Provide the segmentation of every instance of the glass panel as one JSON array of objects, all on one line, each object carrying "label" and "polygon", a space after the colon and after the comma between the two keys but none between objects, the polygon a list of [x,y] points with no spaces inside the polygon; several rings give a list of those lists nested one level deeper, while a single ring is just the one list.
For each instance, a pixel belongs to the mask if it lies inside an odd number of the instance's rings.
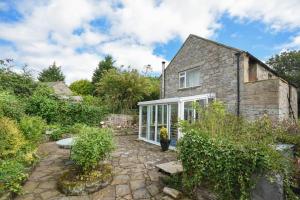
[{"label": "glass panel", "polygon": [[176,104],[172,104],[170,105],[171,109],[170,124],[170,138],[171,142],[170,145],[172,146],[176,146],[177,141],[178,137],[178,105]]},{"label": "glass panel", "polygon": [[194,119],[194,113],[193,102],[185,102],[184,105],[184,120],[186,120],[191,123]]},{"label": "glass panel", "polygon": [[157,136],[156,141],[159,142],[160,140],[160,129],[163,127],[167,128],[167,105],[158,105],[158,114],[157,131]]},{"label": "glass panel", "polygon": [[196,100],[196,105],[199,105],[200,107],[200,108],[196,107],[196,114],[195,119],[199,119],[199,108],[201,113],[201,107],[202,109],[206,104],[206,99],[198,99],[200,100]]},{"label": "glass panel", "polygon": [[155,106],[151,105],[153,106],[150,106],[150,124],[149,135],[148,139],[152,141],[155,141]]},{"label": "glass panel", "polygon": [[142,106],[142,118],[141,122],[142,120],[141,127],[141,137],[146,138],[147,128],[147,106]]},{"label": "glass panel", "polygon": [[196,70],[191,70],[186,72],[186,87],[188,87],[199,86],[200,84],[200,70],[198,69],[194,69]]},{"label": "glass panel", "polygon": [[179,88],[184,88],[185,86],[185,77],[180,77],[180,84]]},{"label": "glass panel", "polygon": [[208,104],[211,104],[214,100],[214,98],[210,97],[208,99]]}]

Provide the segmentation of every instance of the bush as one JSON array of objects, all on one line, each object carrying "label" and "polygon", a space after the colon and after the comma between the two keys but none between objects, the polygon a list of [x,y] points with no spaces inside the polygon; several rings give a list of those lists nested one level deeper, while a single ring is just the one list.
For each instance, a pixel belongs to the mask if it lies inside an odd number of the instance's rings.
[{"label": "bush", "polygon": [[0,90],[8,90],[12,92],[14,94],[18,96],[26,97],[32,95],[33,92],[37,85],[33,79],[30,73],[26,72],[22,73],[17,73],[12,71],[9,66],[11,65],[11,60],[5,60],[7,61],[0,60]]},{"label": "bush", "polygon": [[84,172],[89,171],[98,166],[99,162],[104,160],[113,151],[114,147],[112,132],[110,129],[101,129],[89,127],[86,127],[81,130],[82,134],[77,138],[73,147],[72,148],[71,158],[80,169]]},{"label": "bush", "polygon": [[26,139],[30,141],[32,143],[38,143],[41,138],[41,137],[45,130],[46,126],[46,122],[40,117],[33,117],[25,116],[27,117],[23,117],[20,122],[20,127]]},{"label": "bush", "polygon": [[23,136],[19,130],[15,122],[8,118],[2,117],[4,118],[0,118],[0,158],[5,158],[9,156],[15,156],[25,143],[25,140]]},{"label": "bush", "polygon": [[96,106],[90,106],[79,103],[74,103],[64,102],[64,104],[61,104],[60,111],[60,123],[61,123],[65,125],[72,125],[75,123],[84,123],[90,125],[98,125],[99,123],[104,117],[107,113],[107,111],[105,108]]},{"label": "bush", "polygon": [[79,95],[92,95],[94,90],[94,86],[90,81],[86,80],[78,80],[71,83],[70,88],[72,91]]},{"label": "bush", "polygon": [[0,160],[0,194],[6,191],[10,191],[16,193],[20,193],[22,189],[22,182],[26,179],[28,175],[25,173],[24,174],[25,166],[15,160]]},{"label": "bush", "polygon": [[215,102],[206,108],[198,108],[200,119],[190,124],[184,121],[181,125],[184,135],[177,145],[179,154],[179,158],[182,162],[184,170],[184,186],[191,191],[200,184],[211,185],[218,195],[220,199],[248,199],[253,185],[253,175],[269,174],[276,173],[282,174],[287,184],[291,177],[290,171],[285,170],[288,162],[274,147],[277,136],[282,132],[281,128],[273,126],[270,120],[263,118],[253,122],[248,122],[229,114],[225,112],[224,106],[220,102]]},{"label": "bush", "polygon": [[20,118],[24,115],[25,111],[24,106],[18,98],[14,95],[13,95],[6,91],[0,91],[0,116],[3,116],[11,118],[16,120],[20,120]]}]

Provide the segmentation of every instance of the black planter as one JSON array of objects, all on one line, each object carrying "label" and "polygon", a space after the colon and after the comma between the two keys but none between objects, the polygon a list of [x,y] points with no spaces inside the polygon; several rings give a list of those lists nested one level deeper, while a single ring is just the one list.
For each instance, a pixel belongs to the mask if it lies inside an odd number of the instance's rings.
[{"label": "black planter", "polygon": [[169,147],[171,140],[160,140],[160,144],[161,144],[162,151],[166,151],[170,148]]}]

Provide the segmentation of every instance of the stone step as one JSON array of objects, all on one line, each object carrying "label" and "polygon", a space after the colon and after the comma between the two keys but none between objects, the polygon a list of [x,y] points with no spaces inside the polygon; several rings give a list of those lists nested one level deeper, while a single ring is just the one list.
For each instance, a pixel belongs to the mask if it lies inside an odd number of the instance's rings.
[{"label": "stone step", "polygon": [[181,162],[179,161],[173,161],[169,162],[156,165],[157,168],[161,171],[168,174],[172,175],[179,174],[183,172],[183,168]]},{"label": "stone step", "polygon": [[164,193],[175,199],[179,199],[181,195],[181,194],[182,193],[177,190],[172,188],[166,187],[164,187],[163,190]]}]

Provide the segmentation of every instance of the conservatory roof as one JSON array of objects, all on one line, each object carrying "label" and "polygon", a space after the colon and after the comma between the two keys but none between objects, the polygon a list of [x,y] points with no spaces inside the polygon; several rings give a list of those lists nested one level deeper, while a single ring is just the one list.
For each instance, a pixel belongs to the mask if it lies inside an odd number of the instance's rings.
[{"label": "conservatory roof", "polygon": [[206,98],[211,97],[215,98],[215,94],[213,93],[209,93],[207,94],[198,95],[192,96],[181,97],[167,98],[161,99],[148,101],[138,102],[138,105],[145,105],[160,104],[171,103],[175,103],[185,101],[190,101],[198,99]]}]

